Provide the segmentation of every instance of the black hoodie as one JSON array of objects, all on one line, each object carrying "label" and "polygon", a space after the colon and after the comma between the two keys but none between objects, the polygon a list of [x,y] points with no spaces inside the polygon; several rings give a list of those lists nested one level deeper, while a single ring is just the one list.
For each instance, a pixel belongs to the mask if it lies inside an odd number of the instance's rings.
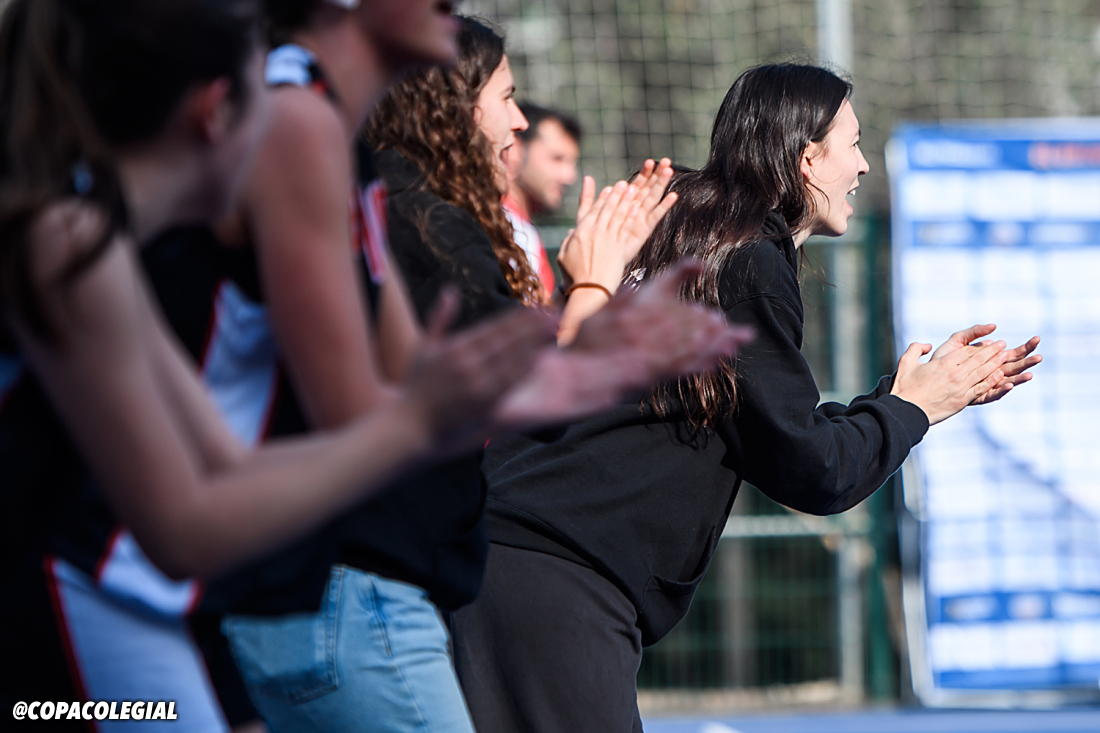
[{"label": "black hoodie", "polygon": [[656,643],[683,617],[712,557],[742,480],[749,481],[773,500],[804,513],[831,514],[851,508],[871,494],[895,472],[929,426],[923,410],[888,393],[893,379],[885,376],[875,391],[846,405],[819,402],[819,392],[801,352],[804,316],[797,275],[797,253],[788,228],[778,213],[768,216],[760,239],[740,248],[724,268],[720,282],[721,304],[730,322],[752,326],[757,337],[737,355],[737,410],[715,430],[692,431],[681,408],[664,421],[648,408],[630,403],[550,435],[493,440],[481,467],[490,487],[487,508],[491,542],[553,554],[589,565],[615,583],[636,607],[644,645]]}]

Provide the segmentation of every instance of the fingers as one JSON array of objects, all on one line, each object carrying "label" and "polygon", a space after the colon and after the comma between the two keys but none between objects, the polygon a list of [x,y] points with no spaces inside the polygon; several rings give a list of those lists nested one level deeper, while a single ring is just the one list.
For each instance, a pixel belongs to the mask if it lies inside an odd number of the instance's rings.
[{"label": "fingers", "polygon": [[984,341],[969,349],[962,352],[966,357],[960,363],[960,367],[969,364],[975,369],[979,364],[984,365],[983,373],[992,368],[998,368],[1007,377],[1014,377],[1022,374],[1042,361],[1042,355],[1027,356],[1038,347],[1039,337],[1034,337],[1016,349],[997,351],[998,348],[1004,349],[1004,341],[990,342]]},{"label": "fingers", "polygon": [[1034,336],[1025,343],[1011,350],[1011,355],[1010,360],[1014,361],[1025,357],[1033,353],[1040,343],[1040,337]]},{"label": "fingers", "polygon": [[634,186],[643,189],[647,186],[649,181],[658,165],[651,159],[647,159],[638,173],[630,182]]},{"label": "fingers", "polygon": [[[981,396],[997,389],[1004,378],[1003,372],[998,368],[994,368],[985,378],[975,384],[968,392],[969,398],[966,403],[970,403]],[[1004,390],[1006,392],[1010,387]]]},{"label": "fingers", "polygon": [[644,369],[638,374],[644,379],[640,386],[662,377],[679,376],[711,368],[721,358],[731,356],[742,341],[725,335],[729,328],[721,314],[699,306],[681,302],[663,303],[654,301],[649,303],[636,303],[615,323],[619,331],[618,347],[633,355],[632,360]]},{"label": "fingers", "polygon": [[[1037,335],[1027,342],[1009,351],[1005,366],[1010,365],[1016,370],[1012,373],[1017,373],[1037,364],[1043,360],[1039,354],[1034,357],[1027,358],[1033,353],[1040,343],[1040,339]],[[1023,365],[1027,362],[1027,366]]]},{"label": "fingers", "polygon": [[899,371],[913,369],[919,362],[920,358],[931,351],[931,344],[925,344],[914,342],[909,345],[899,360]]},{"label": "fingers", "polygon": [[542,310],[530,308],[516,308],[512,312],[475,327],[468,332],[471,342],[480,352],[486,355],[486,362],[490,363],[511,353],[523,353],[551,342],[556,331],[556,318]]},{"label": "fingers", "polygon": [[752,328],[727,324],[723,315],[715,311],[709,311],[704,308],[698,308],[699,312],[698,320],[705,315],[709,316],[709,323],[699,326],[694,337],[687,346],[687,351],[675,366],[675,373],[670,376],[681,376],[714,368],[719,360],[734,357],[740,347],[752,341],[756,337]]},{"label": "fingers", "polygon": [[671,161],[667,158],[663,158],[660,162],[654,174],[650,180],[650,184],[646,191],[647,197],[648,208],[652,209],[661,199],[664,195],[673,177],[674,173],[671,166]]},{"label": "fingers", "polygon": [[457,318],[461,307],[461,299],[458,289],[453,285],[447,285],[441,291],[434,305],[429,317],[425,334],[429,341],[440,341]]},{"label": "fingers", "polygon": [[1025,383],[1031,380],[1034,375],[1030,373],[1022,373],[1024,374],[1010,375],[1006,375],[1004,379],[999,386],[1007,384],[1011,388]]},{"label": "fingers", "polygon": [[652,208],[646,222],[648,231],[643,239],[647,238],[651,234],[653,230],[678,200],[678,194],[675,192],[670,192],[658,203],[656,207]]},{"label": "fingers", "polygon": [[576,221],[579,223],[587,214],[593,204],[595,196],[595,182],[593,176],[585,176],[583,180]]},{"label": "fingers", "polygon": [[611,211],[611,216],[609,220],[608,235],[618,237],[621,230],[625,223],[632,220],[639,211],[641,191],[637,187],[627,184],[623,191],[622,195]]},{"label": "fingers", "polygon": [[610,194],[605,198],[602,194],[595,226],[597,235],[610,234],[612,230],[611,224],[617,213],[617,208],[627,195],[630,195],[631,202],[636,193],[625,181],[620,181],[608,190]]},{"label": "fingers", "polygon": [[989,404],[1002,398],[1013,389],[1013,385],[1003,382],[1002,383],[983,394],[975,398],[970,404],[975,405]]},{"label": "fingers", "polygon": [[987,366],[992,369],[999,368],[1008,358],[1009,352],[1005,350],[1005,341],[995,341],[993,342],[985,342],[980,346],[971,348],[961,352],[965,356],[958,364],[971,370],[976,370]]},{"label": "fingers", "polygon": [[471,330],[467,335],[468,340],[463,346],[471,352],[477,361],[477,370],[481,370],[495,392],[502,392],[524,376],[531,368],[540,351],[553,342],[555,319],[543,312],[533,309],[523,308]]},{"label": "fingers", "polygon": [[433,429],[433,434],[441,449],[481,436],[484,424],[507,390],[528,373],[540,354],[554,342],[555,318],[537,309],[517,308],[509,314],[443,339],[442,333],[453,319],[455,311],[453,291],[444,291],[430,321],[430,339],[425,342],[406,386],[411,404],[425,410]]},{"label": "fingers", "polygon": [[1040,355],[1035,355],[1025,359],[1013,361],[1006,361],[1003,368],[1007,377],[1021,374],[1042,362],[1044,358]]},{"label": "fingers", "polygon": [[948,343],[954,343],[960,346],[965,346],[994,332],[996,328],[996,324],[979,324],[953,334],[948,338]]},{"label": "fingers", "polygon": [[[660,162],[652,168],[652,172],[641,187],[643,194],[643,210],[650,211],[659,203],[673,175],[670,158],[662,158]],[[647,161],[648,166],[653,161]]]},{"label": "fingers", "polygon": [[989,391],[976,397],[971,403],[976,405],[987,404],[998,400],[1010,392],[1016,387],[1030,381],[1034,376],[1030,373],[1023,373],[1012,376],[1007,376]]},{"label": "fingers", "polygon": [[[994,342],[988,345],[978,348],[972,356],[959,366],[966,375],[967,380],[982,386],[982,388],[972,387],[967,402],[997,385],[1004,377],[1003,365],[1006,354],[1003,342]],[[991,378],[996,375],[996,379]]]},{"label": "fingers", "polygon": [[615,187],[605,187],[601,191],[598,197],[586,209],[583,216],[578,212],[577,226],[576,230],[590,231],[598,225],[600,215],[606,211],[607,202],[615,193]]}]

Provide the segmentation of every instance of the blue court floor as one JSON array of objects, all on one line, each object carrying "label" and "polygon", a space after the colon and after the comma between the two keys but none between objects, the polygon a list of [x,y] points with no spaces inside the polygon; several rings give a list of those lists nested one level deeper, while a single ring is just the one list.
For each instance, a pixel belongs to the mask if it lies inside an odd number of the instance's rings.
[{"label": "blue court floor", "polygon": [[949,711],[905,710],[785,715],[771,714],[745,715],[727,718],[650,718],[645,721],[645,733],[1100,733],[1100,708],[1077,709],[1049,712],[1025,711]]}]

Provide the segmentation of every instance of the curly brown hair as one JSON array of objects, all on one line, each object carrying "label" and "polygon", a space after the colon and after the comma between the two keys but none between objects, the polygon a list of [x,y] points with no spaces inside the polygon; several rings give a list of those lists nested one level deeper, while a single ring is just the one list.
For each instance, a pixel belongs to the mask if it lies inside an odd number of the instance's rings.
[{"label": "curly brown hair", "polygon": [[501,269],[514,295],[528,305],[541,303],[540,282],[521,247],[516,243],[501,201],[504,192],[498,185],[498,169],[489,140],[480,131],[474,113],[479,94],[504,58],[504,38],[482,22],[469,17],[460,17],[459,54],[456,63],[448,69],[433,67],[412,73],[392,88],[371,117],[366,130],[367,139],[374,149],[393,149],[416,164],[424,176],[427,188],[441,199],[470,213],[488,236]]}]

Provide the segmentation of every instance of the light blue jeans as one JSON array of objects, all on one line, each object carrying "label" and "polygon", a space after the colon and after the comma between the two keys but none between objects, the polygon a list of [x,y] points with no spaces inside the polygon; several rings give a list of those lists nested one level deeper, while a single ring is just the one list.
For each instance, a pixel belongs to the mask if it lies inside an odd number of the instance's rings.
[{"label": "light blue jeans", "polygon": [[271,617],[228,616],[222,626],[253,702],[274,733],[359,733],[475,733],[448,651],[448,637],[438,611],[421,588],[337,564],[332,570],[319,613]]}]

